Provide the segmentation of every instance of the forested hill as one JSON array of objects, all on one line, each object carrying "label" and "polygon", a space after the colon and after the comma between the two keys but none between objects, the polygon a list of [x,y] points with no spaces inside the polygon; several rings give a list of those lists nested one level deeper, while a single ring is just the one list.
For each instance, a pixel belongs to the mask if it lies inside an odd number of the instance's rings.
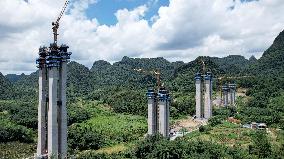
[{"label": "forested hill", "polygon": [[255,57],[251,57],[250,60],[249,60],[244,57],[240,55],[229,55],[229,56],[222,58],[213,57],[212,60],[215,63],[219,66],[221,70],[223,70],[225,74],[230,75],[244,75],[249,73],[246,71],[250,65],[254,64],[257,60]]},{"label": "forested hill", "polygon": [[80,96],[88,94],[92,89],[92,82],[90,78],[91,74],[90,70],[85,66],[76,62],[73,61],[68,64],[67,85],[67,95],[70,96]]},{"label": "forested hill", "polygon": [[[155,77],[148,71],[161,70],[161,78],[163,82],[170,83],[172,88],[176,90],[192,90],[191,86],[193,82],[194,74],[201,70],[201,66],[200,59],[202,59],[206,62],[207,71],[212,71],[214,75],[225,74],[237,74],[248,66],[250,62],[242,56],[230,56],[222,58],[212,57],[200,57],[193,61],[188,63],[180,62],[182,61],[174,62],[170,62],[161,57],[155,58],[131,58],[124,56],[122,60],[112,64],[106,61],[101,60],[94,62],[93,66],[89,69],[83,65],[73,61],[68,64],[68,78],[67,82],[68,90],[68,94],[74,96],[86,95],[94,90],[101,89],[119,87],[127,88],[146,89],[147,87],[155,85],[156,81]],[[13,89],[15,93],[14,97],[18,98],[22,95],[27,96],[35,96],[37,87],[38,77],[38,72],[35,72],[29,75],[6,75],[6,79],[2,77],[5,81],[9,80],[14,85]],[[146,72],[138,72],[137,69],[141,69]],[[229,71],[231,66],[235,68]]]},{"label": "forested hill", "polygon": [[123,57],[121,61],[114,63],[114,66],[122,66],[128,68],[134,69],[153,70],[162,70],[162,77],[166,79],[168,79],[173,76],[174,69],[184,64],[183,62],[176,62],[172,63],[168,61],[162,57],[152,58],[130,58],[126,56],[124,57]]},{"label": "forested hill", "polygon": [[[153,86],[156,81],[155,77],[149,72],[156,70],[161,70],[161,79],[164,81],[169,81],[173,76],[174,70],[185,63],[181,62],[174,62],[172,63],[161,57],[155,58],[131,58],[124,56],[121,61],[117,62],[112,65],[106,61],[102,61],[102,60],[94,62],[94,63],[91,69],[91,76],[94,83],[94,88],[98,88],[102,86],[130,87],[138,89],[145,88],[149,86]],[[136,71],[140,69],[142,71]]]},{"label": "forested hill", "polygon": [[0,99],[9,99],[12,95],[12,89],[13,91],[12,85],[4,76],[0,71]]},{"label": "forested hill", "polygon": [[18,81],[20,79],[24,77],[25,75],[26,77],[26,75],[22,73],[21,75],[12,74],[8,74],[4,76],[9,80],[9,81],[13,83]]},{"label": "forested hill", "polygon": [[284,31],[282,31],[276,38],[273,43],[263,54],[263,55],[258,61],[251,69],[254,74],[260,74],[260,73],[264,75],[275,75],[284,74]]},{"label": "forested hill", "polygon": [[191,92],[195,91],[194,84],[194,77],[197,72],[202,72],[202,64],[201,59],[206,65],[206,72],[211,72],[216,76],[220,75],[225,73],[225,71],[220,68],[221,67],[214,62],[213,63],[213,58],[209,57],[199,57],[195,59],[195,60],[181,66],[176,69],[175,68],[174,78],[171,83],[171,89],[175,91],[186,92]]},{"label": "forested hill", "polygon": [[[68,64],[67,95],[70,101],[75,100],[78,98],[83,98],[95,100],[99,100],[112,106],[113,109],[117,112],[145,115],[146,107],[145,93],[148,87],[153,87],[156,83],[156,79],[153,73],[149,73],[149,71],[160,70],[162,82],[170,90],[174,97],[182,102],[173,103],[173,110],[172,114],[176,114],[175,116],[194,113],[193,101],[194,83],[194,76],[196,72],[200,72],[202,64],[201,65],[200,59],[202,59],[206,64],[207,71],[211,71],[215,76],[224,75],[227,69],[230,65],[234,65],[239,68],[238,70],[244,69],[245,65],[240,65],[241,61],[247,62],[248,60],[241,56],[231,56],[223,58],[199,57],[195,60],[189,63],[179,62],[170,62],[161,57],[155,58],[135,58],[123,57],[123,59],[113,64],[102,60],[96,61],[90,69],[83,65],[73,61]],[[10,75],[6,77],[11,80],[12,86],[10,90],[14,93],[6,94],[11,99],[20,99],[26,101],[37,101],[38,75],[38,71],[28,75],[24,75],[16,76]],[[228,65],[223,66],[229,58],[232,60]],[[232,74],[238,74],[237,70],[236,72],[229,72]],[[141,68],[144,72],[136,71]],[[2,96],[0,99],[4,99]]]},{"label": "forested hill", "polygon": [[[68,64],[68,78],[67,83],[68,95],[76,97],[80,96],[84,96],[90,94],[95,90],[104,90],[111,89],[117,87],[142,89],[146,90],[148,86],[153,86],[156,82],[155,78],[152,73],[149,73],[149,71],[157,70],[161,70],[162,74],[162,80],[168,81],[173,75],[174,69],[183,64],[183,62],[174,62],[172,63],[161,57],[157,58],[134,58],[124,57],[121,61],[111,64],[108,62],[100,60],[95,62],[94,63],[91,69],[89,69],[83,65],[73,61]],[[13,84],[14,88],[8,89],[15,93],[13,93],[13,98],[23,98],[28,99],[27,96],[33,98],[36,96],[36,92],[38,85],[38,71],[28,75],[15,75],[11,74],[6,76],[6,79],[2,74],[1,78],[7,82],[0,82],[6,87],[7,83],[12,86]],[[134,69],[141,69],[146,72],[139,72]],[[6,96],[12,97],[10,94]]]}]

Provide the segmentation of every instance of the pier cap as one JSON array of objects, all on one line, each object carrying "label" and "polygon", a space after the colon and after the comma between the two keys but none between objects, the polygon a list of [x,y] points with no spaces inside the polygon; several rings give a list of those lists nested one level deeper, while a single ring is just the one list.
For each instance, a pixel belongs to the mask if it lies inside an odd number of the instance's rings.
[{"label": "pier cap", "polygon": [[36,59],[36,63],[38,68],[49,67],[47,68],[55,67],[59,67],[61,62],[68,62],[72,53],[67,51],[69,47],[70,46],[68,46],[64,44],[59,47],[55,43],[51,43],[49,47],[48,48],[44,46],[39,48],[39,58]]},{"label": "pier cap", "polygon": [[229,89],[228,85],[226,84],[227,85],[223,85],[222,88],[223,91],[228,91]]},{"label": "pier cap", "polygon": [[236,88],[236,84],[228,84],[228,87],[234,89]]},{"label": "pier cap", "polygon": [[195,80],[201,80],[202,79],[201,72],[200,74],[199,72],[195,74]]},{"label": "pier cap", "polygon": [[205,80],[212,80],[213,76],[211,72],[207,72],[205,76]]},{"label": "pier cap", "polygon": [[156,94],[153,88],[148,88],[148,90],[146,94],[147,97],[151,99],[151,98],[155,98],[156,96]]},{"label": "pier cap", "polygon": [[160,101],[168,100],[169,98],[169,94],[168,90],[167,90],[163,87],[162,86],[159,90],[158,95]]}]

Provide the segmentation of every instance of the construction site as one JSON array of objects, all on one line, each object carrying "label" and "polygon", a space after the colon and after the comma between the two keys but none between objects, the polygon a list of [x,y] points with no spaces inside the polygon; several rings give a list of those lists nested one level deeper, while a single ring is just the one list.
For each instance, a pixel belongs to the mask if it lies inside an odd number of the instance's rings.
[{"label": "construction site", "polygon": [[[226,57],[219,57],[199,56],[192,61],[171,61],[162,57],[156,57],[155,53],[148,58],[132,53],[133,57],[124,56],[120,62],[99,60],[94,62],[92,66],[86,66],[77,62],[95,60],[90,57],[85,58],[77,56],[78,48],[72,41],[65,37],[69,32],[61,32],[60,27],[66,22],[62,21],[65,14],[68,22],[71,13],[68,7],[72,8],[74,4],[66,0],[57,18],[51,23],[50,30],[52,37],[50,44],[38,47],[36,66],[37,71],[27,75],[5,75],[0,74],[0,84],[5,96],[0,97],[0,150],[0,158],[34,158],[38,159],[65,158],[157,158],[245,158],[249,156],[253,158],[269,158],[272,154],[281,156],[283,148],[283,89],[281,84],[284,78],[277,78],[278,72],[271,69],[261,75],[263,64],[257,64],[266,60],[248,59],[238,55],[230,55]],[[118,19],[129,13],[132,17],[132,11],[125,9],[114,14]],[[122,56],[120,52],[112,56],[114,61]],[[268,73],[272,72],[268,79],[261,77]],[[139,20],[146,15],[139,15],[134,21]],[[121,23],[109,27],[122,27]],[[277,48],[273,45],[267,52]],[[18,156],[12,156],[16,151]]]},{"label": "construction site", "polygon": [[[38,121],[38,137],[36,158],[67,158],[67,121],[66,98],[67,63],[69,62],[71,52],[68,52],[68,46],[64,44],[58,47],[58,32],[60,20],[64,14],[64,13],[69,2],[67,0],[60,14],[56,21],[52,23],[52,27],[54,40],[48,48],[44,46],[39,48],[39,57],[36,61],[39,72],[39,92]],[[184,136],[188,133],[195,131],[202,125],[206,125],[208,120],[212,117],[213,106],[212,89],[213,88],[212,84],[214,77],[211,72],[206,72],[206,67],[205,62],[201,60],[202,64],[202,70],[196,74],[194,79],[196,88],[195,100],[196,110],[195,116],[179,121],[170,126],[170,108],[171,98],[170,93],[162,83],[161,85],[161,72],[158,70],[150,71],[146,71],[142,69],[134,69],[135,71],[155,76],[157,84],[154,88],[149,88],[146,94],[148,101],[148,113],[147,117],[148,127],[148,135],[160,134],[164,137],[173,140],[178,137]],[[236,84],[226,84],[221,87],[221,105],[226,107],[235,105],[236,95]],[[181,133],[181,131],[186,131],[185,133]]]},{"label": "construction site", "polygon": [[63,44],[59,47],[57,43],[57,39],[60,20],[64,13],[69,1],[66,1],[64,6],[59,16],[56,21],[52,23],[52,28],[54,37],[54,41],[50,45],[49,47],[39,47],[39,58],[35,61],[38,65],[39,71],[39,95],[38,118],[38,137],[37,152],[35,158],[52,158],[52,156],[60,158],[67,158],[67,121],[66,98],[66,91],[67,69],[67,64],[70,58],[71,52],[68,52],[68,46]]}]

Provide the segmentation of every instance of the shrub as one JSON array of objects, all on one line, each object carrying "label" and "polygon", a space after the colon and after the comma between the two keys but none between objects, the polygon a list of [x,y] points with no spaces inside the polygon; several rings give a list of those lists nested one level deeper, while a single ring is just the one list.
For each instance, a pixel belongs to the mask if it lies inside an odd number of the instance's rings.
[{"label": "shrub", "polygon": [[222,118],[219,116],[214,116],[208,120],[210,126],[215,126],[222,123]]},{"label": "shrub", "polygon": [[206,133],[210,131],[212,129],[210,128],[212,127],[208,126],[201,125],[199,128],[199,132],[206,132]]},{"label": "shrub", "polygon": [[15,124],[8,120],[3,118],[4,117],[0,117],[0,142],[21,141],[20,142],[28,143],[33,142],[33,131],[23,126]]},{"label": "shrub", "polygon": [[96,131],[96,129],[94,128],[92,128],[87,125],[74,124],[68,128],[68,146],[74,149],[84,150],[88,149],[92,149],[96,150],[100,148],[105,144],[104,142],[104,138],[101,134],[100,132]]}]

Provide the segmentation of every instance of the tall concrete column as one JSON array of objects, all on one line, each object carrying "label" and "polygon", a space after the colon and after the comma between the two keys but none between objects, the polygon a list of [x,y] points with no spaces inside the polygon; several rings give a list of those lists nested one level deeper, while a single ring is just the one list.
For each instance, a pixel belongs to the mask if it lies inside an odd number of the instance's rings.
[{"label": "tall concrete column", "polygon": [[221,98],[223,106],[225,102],[224,103],[225,99],[225,90],[223,89],[225,89],[223,85],[222,88],[222,98]]},{"label": "tall concrete column", "polygon": [[168,136],[166,137],[169,137],[170,129],[169,125],[171,124],[169,123],[170,117],[170,103],[171,99],[168,93],[167,95],[166,110],[166,115],[167,121],[166,119],[167,130],[166,128]]},{"label": "tall concrete column", "polygon": [[60,158],[66,158],[67,156],[67,119],[66,100],[66,89],[67,71],[67,62],[62,62],[59,71],[59,88],[58,107],[59,111],[58,124],[58,134],[59,154]]},{"label": "tall concrete column", "polygon": [[211,91],[212,87],[212,77],[211,73],[207,73],[205,77],[205,96],[204,111],[204,118],[209,119],[211,116],[212,118],[212,89]]},{"label": "tall concrete column", "polygon": [[227,87],[228,86],[224,85],[222,87],[222,102],[225,107],[226,107],[228,103],[226,102],[229,102],[225,99],[228,99],[226,97],[227,91],[226,93],[227,89]]},{"label": "tall concrete column", "polygon": [[236,103],[236,85],[234,87],[233,98],[234,106]]},{"label": "tall concrete column", "polygon": [[196,118],[200,118],[204,117],[202,115],[202,80],[200,72],[199,74],[198,72],[195,76],[196,93],[195,99],[196,101]]},{"label": "tall concrete column", "polygon": [[236,85],[234,84],[229,84],[230,94],[231,103],[229,104],[234,105],[235,105],[235,99]]},{"label": "tall concrete column", "polygon": [[57,158],[58,156],[58,110],[57,106],[58,92],[57,93],[58,87],[58,78],[59,72],[57,67],[53,67],[49,68],[49,100],[48,119],[48,154],[49,158]]},{"label": "tall concrete column", "polygon": [[157,103],[156,96],[157,96],[153,89],[149,89],[147,93],[148,103],[148,135],[153,135],[157,133],[158,126],[157,123]]},{"label": "tall concrete column", "polygon": [[224,106],[227,107],[228,105],[228,98],[229,90],[227,84],[224,88]]},{"label": "tall concrete column", "polygon": [[39,96],[38,115],[38,134],[37,153],[37,157],[39,157],[39,158],[45,154],[46,154],[47,148],[47,134],[46,115],[47,100],[46,102],[47,86],[47,74],[46,67],[43,67],[39,69]]},{"label": "tall concrete column", "polygon": [[165,137],[169,137],[169,110],[168,95],[166,90],[164,89],[160,89],[159,92],[158,97],[159,95],[159,133],[163,136]]},{"label": "tall concrete column", "polygon": [[231,84],[229,84],[229,101],[228,101],[230,105],[234,105],[233,97],[234,91]]},{"label": "tall concrete column", "polygon": [[228,90],[228,94],[227,92],[228,98],[227,97],[228,105],[231,105],[232,104],[231,97],[231,93],[232,93],[229,87]]}]

